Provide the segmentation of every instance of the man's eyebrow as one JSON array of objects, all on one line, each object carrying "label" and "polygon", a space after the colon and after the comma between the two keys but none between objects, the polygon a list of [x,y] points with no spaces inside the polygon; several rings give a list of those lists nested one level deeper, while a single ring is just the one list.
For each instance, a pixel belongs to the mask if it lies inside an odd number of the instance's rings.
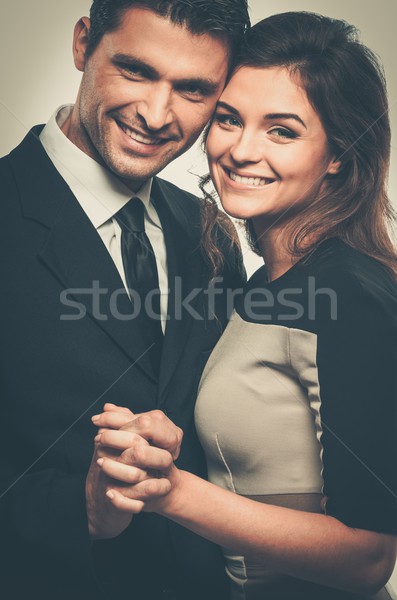
[{"label": "man's eyebrow", "polygon": [[[161,76],[157,70],[142,60],[127,54],[118,53],[113,56],[112,61],[116,64],[135,67],[142,71],[145,75],[151,79],[159,79]],[[177,79],[174,83],[179,87],[192,87],[199,88],[204,93],[209,95],[216,92],[219,86],[219,82],[213,80],[208,78],[194,77],[190,78]]]},{"label": "man's eyebrow", "polygon": [[219,82],[206,78],[187,78],[179,79],[175,81],[176,86],[180,88],[187,87],[197,88],[201,90],[205,94],[209,95],[215,93],[219,87]]},{"label": "man's eyebrow", "polygon": [[239,115],[239,111],[235,108],[227,103],[223,101],[218,101],[217,106],[217,108],[223,108],[236,115]]},{"label": "man's eyebrow", "polygon": [[264,116],[265,119],[272,120],[277,120],[292,119],[297,121],[301,124],[307,129],[307,127],[303,120],[296,114],[294,113],[269,113]]}]

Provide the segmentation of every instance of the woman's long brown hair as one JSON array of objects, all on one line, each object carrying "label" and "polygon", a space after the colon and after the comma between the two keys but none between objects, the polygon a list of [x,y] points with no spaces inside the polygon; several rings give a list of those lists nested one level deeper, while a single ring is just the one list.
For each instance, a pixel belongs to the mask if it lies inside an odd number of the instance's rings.
[{"label": "woman's long brown hair", "polygon": [[[312,13],[292,12],[272,16],[255,25],[247,35],[246,45],[239,59],[238,66],[248,66],[260,69],[277,66],[287,68],[299,84],[303,86],[312,105],[320,117],[333,153],[343,165],[337,175],[327,176],[322,193],[286,227],[291,251],[297,256],[304,256],[326,239],[336,236],[350,246],[382,263],[397,280],[397,256],[394,238],[396,215],[387,195],[387,181],[390,159],[391,137],[386,86],[383,70],[375,54],[359,41],[356,29],[347,23]],[[221,219],[215,201],[207,191],[204,198],[202,217],[204,233],[202,244],[204,255],[216,271],[223,262],[213,236],[214,226]],[[248,241],[255,253],[260,254],[257,238],[252,224],[248,219],[246,226]],[[207,175],[201,182],[203,192],[209,180]]]}]

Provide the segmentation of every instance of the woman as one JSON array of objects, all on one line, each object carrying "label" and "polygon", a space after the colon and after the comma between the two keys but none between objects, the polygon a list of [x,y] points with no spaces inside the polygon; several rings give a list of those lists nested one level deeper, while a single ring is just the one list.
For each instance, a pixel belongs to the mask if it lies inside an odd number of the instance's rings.
[{"label": "woman", "polygon": [[[245,220],[251,243],[266,263],[252,276],[221,339],[212,354],[203,373],[196,408],[196,426],[207,457],[210,483],[172,467],[163,469],[163,478],[138,483],[129,498],[119,488],[108,493],[113,506],[132,512],[154,510],[223,546],[234,599],[295,598],[312,599],[391,598],[384,587],[394,566],[396,552],[397,502],[395,435],[396,409],[396,253],[387,231],[392,214],[385,190],[390,148],[390,133],[384,80],[375,56],[357,41],[355,29],[345,23],[309,13],[286,13],[266,19],[251,29],[243,55],[220,100],[206,142],[212,180],[227,214]],[[205,216],[210,263],[217,267],[223,258],[211,242],[214,205],[207,205]],[[113,478],[130,483],[128,467],[110,459],[100,462],[101,468]],[[110,425],[105,413],[100,425]],[[110,445],[105,433],[101,443]]]}]

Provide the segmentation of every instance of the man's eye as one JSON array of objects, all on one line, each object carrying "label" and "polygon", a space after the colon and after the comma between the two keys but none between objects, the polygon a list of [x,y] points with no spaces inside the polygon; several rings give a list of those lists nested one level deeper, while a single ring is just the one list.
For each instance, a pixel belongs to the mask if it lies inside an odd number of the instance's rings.
[{"label": "man's eye", "polygon": [[206,96],[207,95],[205,91],[201,88],[193,85],[189,86],[190,85],[185,85],[180,87],[179,86],[178,92],[182,95],[193,100],[199,100]]},{"label": "man's eye", "polygon": [[144,74],[141,68],[137,66],[125,64],[121,64],[119,65],[122,70],[127,72],[128,74],[133,75],[137,77],[144,77]]},{"label": "man's eye", "polygon": [[199,88],[197,86],[193,86],[194,85],[190,86],[183,86],[185,87],[181,90],[191,94],[202,95],[203,93],[203,91]]}]

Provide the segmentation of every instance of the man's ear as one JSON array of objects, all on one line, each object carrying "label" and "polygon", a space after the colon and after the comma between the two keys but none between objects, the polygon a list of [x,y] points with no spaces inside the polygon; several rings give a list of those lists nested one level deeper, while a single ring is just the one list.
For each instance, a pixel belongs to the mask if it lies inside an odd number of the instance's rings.
[{"label": "man's ear", "polygon": [[82,17],[76,24],[74,29],[73,46],[73,50],[74,62],[76,67],[79,71],[83,72],[85,68],[86,58],[86,52],[89,39],[90,23],[90,19],[87,17]]},{"label": "man's ear", "polygon": [[327,171],[327,174],[332,175],[336,175],[340,170],[342,166],[342,161],[338,160],[337,160],[334,158],[329,164]]}]

